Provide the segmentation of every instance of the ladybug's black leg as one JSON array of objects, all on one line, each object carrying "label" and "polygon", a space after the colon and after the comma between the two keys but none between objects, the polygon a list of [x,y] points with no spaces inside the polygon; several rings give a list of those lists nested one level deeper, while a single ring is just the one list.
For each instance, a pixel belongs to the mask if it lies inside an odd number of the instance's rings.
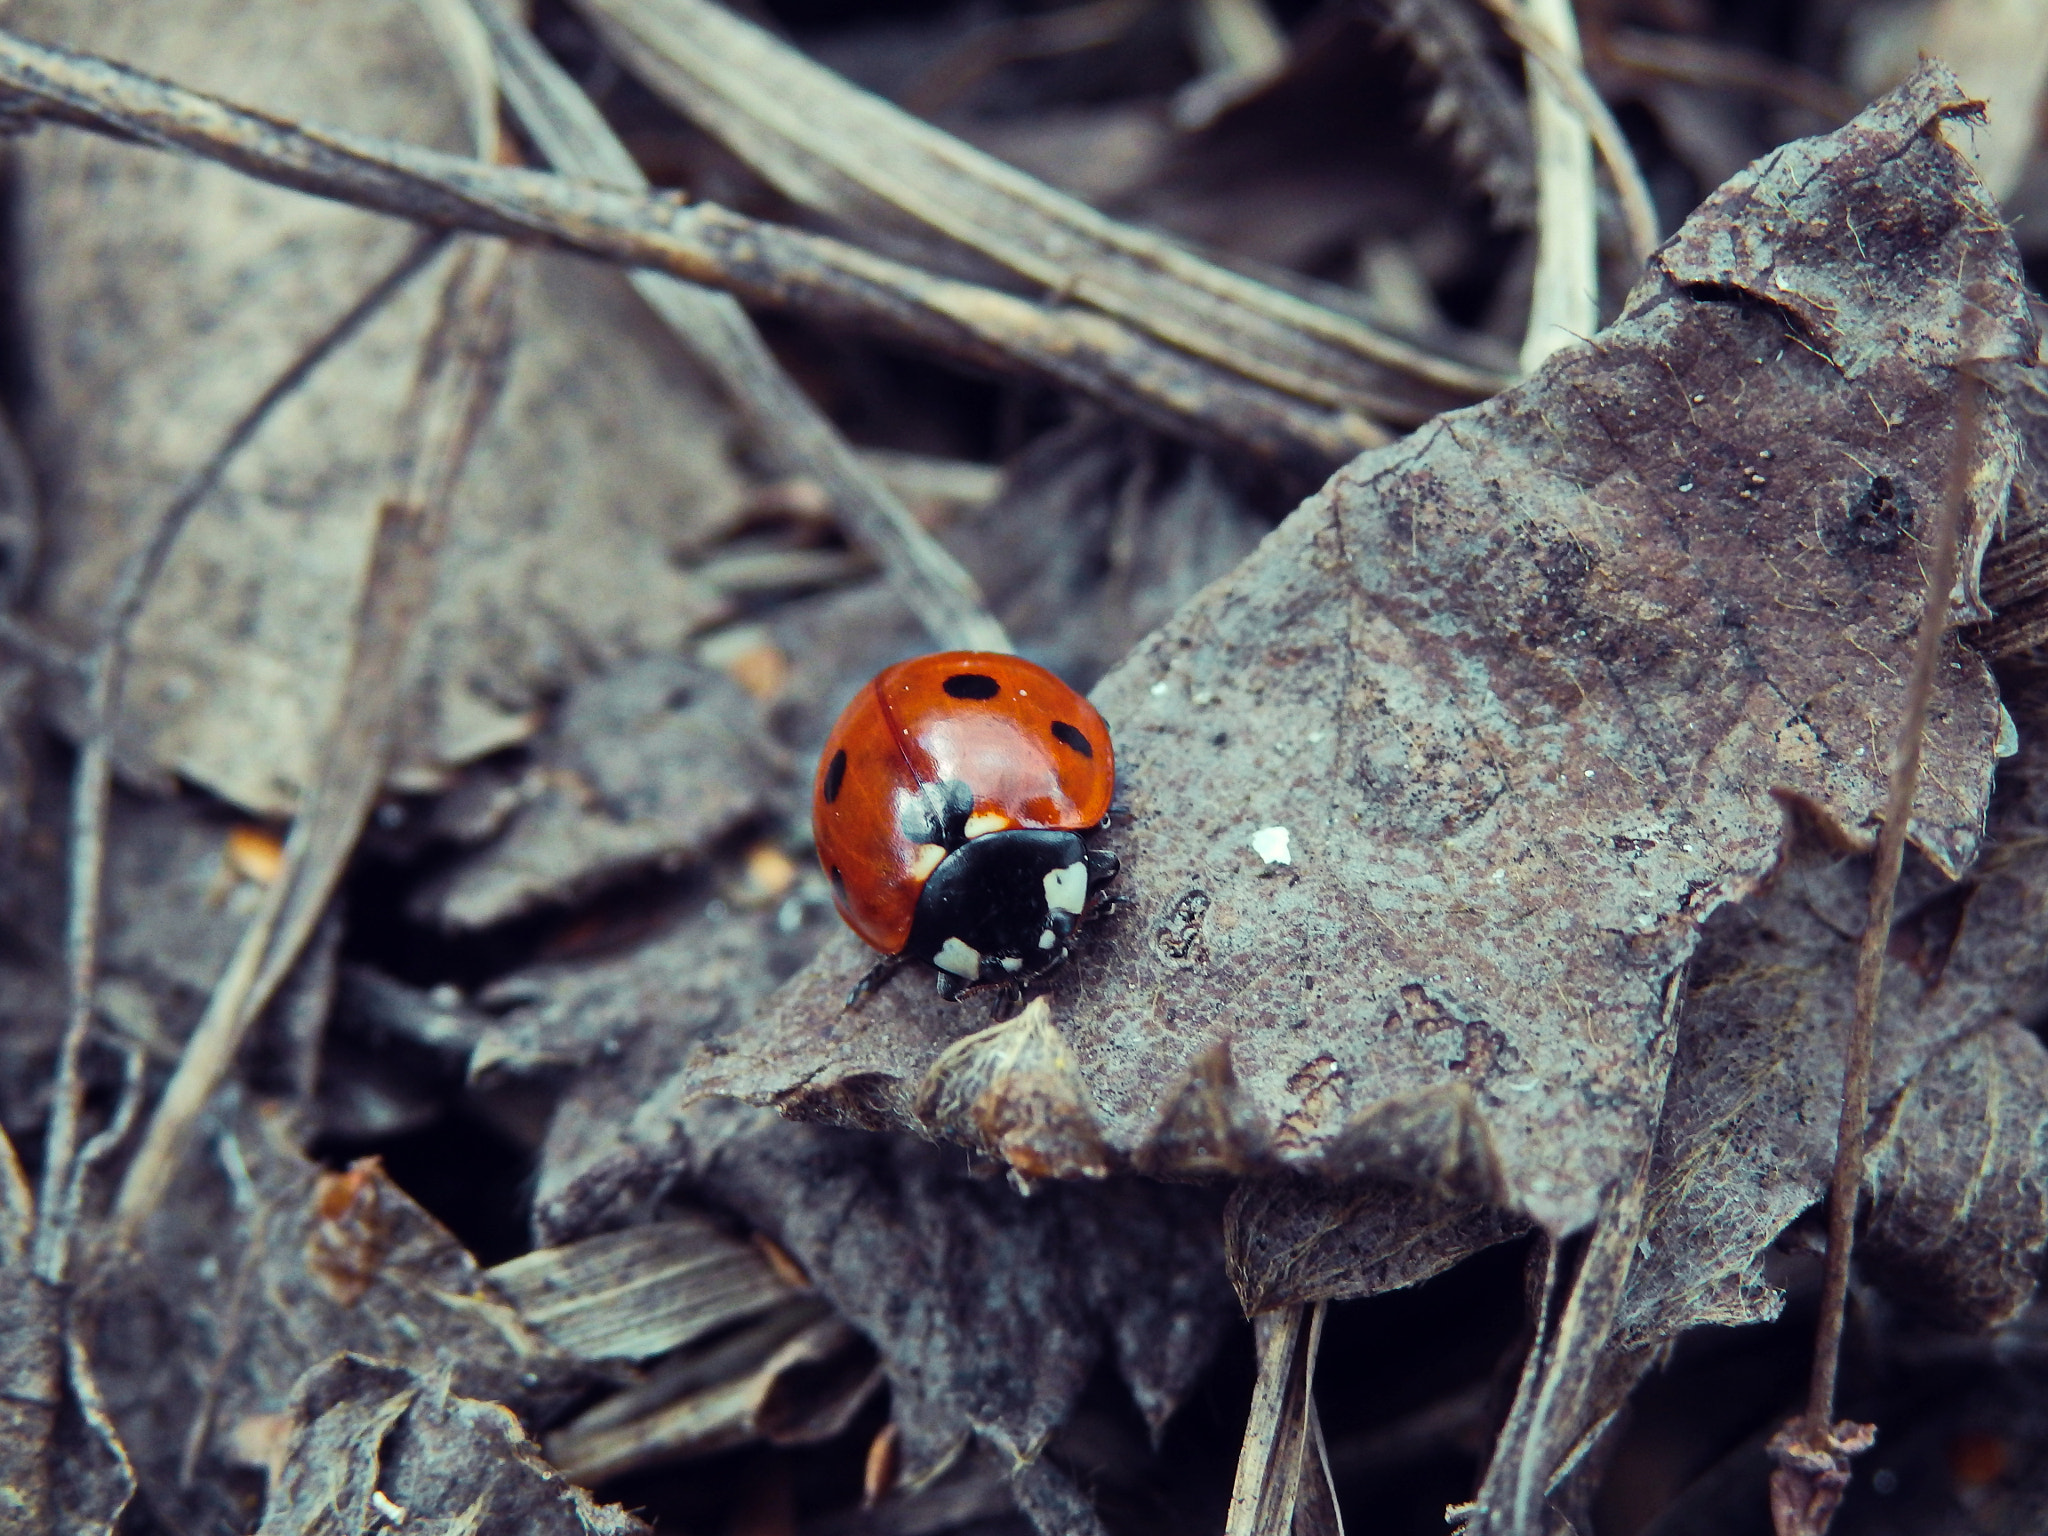
[{"label": "ladybug's black leg", "polygon": [[1117,876],[1120,869],[1120,861],[1113,851],[1106,849],[1090,849],[1085,856],[1087,871],[1088,887],[1091,893]]},{"label": "ladybug's black leg", "polygon": [[940,997],[949,1002],[956,1002],[974,984],[969,980],[944,970],[936,970],[936,989]]},{"label": "ladybug's black leg", "polygon": [[887,956],[880,960],[865,974],[848,995],[844,1007],[849,1011],[858,1007],[867,996],[877,991],[889,981],[903,962],[903,956]]}]

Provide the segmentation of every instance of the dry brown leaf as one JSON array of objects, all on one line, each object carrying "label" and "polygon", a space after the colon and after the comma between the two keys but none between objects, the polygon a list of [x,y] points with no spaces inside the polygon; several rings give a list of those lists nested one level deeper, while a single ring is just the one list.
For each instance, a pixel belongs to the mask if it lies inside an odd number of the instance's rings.
[{"label": "dry brown leaf", "polygon": [[260,1536],[368,1536],[385,1531],[415,1529],[443,1536],[520,1532],[540,1536],[635,1536],[650,1528],[619,1506],[600,1504],[549,1466],[509,1409],[456,1394],[448,1375],[343,1353],[307,1371],[292,1390],[289,1443],[264,1507]]},{"label": "dry brown leaf", "polygon": [[906,1139],[787,1124],[739,1105],[700,1104],[686,1119],[693,1185],[778,1239],[845,1319],[869,1336],[883,1356],[910,1477],[917,1479],[945,1461],[972,1430],[1017,1462],[1030,1461],[1070,1414],[1099,1362],[1112,1363],[1155,1432],[1193,1389],[1234,1309],[1218,1261],[1215,1200],[1203,1191],[1122,1179],[1083,1185],[1051,1184],[1031,1196],[962,1169],[957,1154]]},{"label": "dry brown leaf", "polygon": [[[1805,797],[1848,836],[1864,836],[1884,794],[1884,747],[1903,692],[1901,646],[1918,613],[1920,572],[1904,525],[1940,495],[1965,267],[1986,282],[2003,351],[2029,357],[2035,345],[2008,239],[1955,151],[1924,129],[1964,105],[1950,78],[1933,67],[1839,133],[1782,149],[1709,200],[1660,254],[1617,325],[1517,389],[1359,460],[1102,684],[1133,822],[1116,836],[1127,903],[1054,990],[1055,1012],[1116,1155],[1141,1154],[1210,1050],[1228,1041],[1238,1104],[1279,1164],[1424,1182],[1518,1210],[1560,1233],[1583,1225],[1648,1143],[1660,1104],[1664,990],[1713,910],[1754,890],[1776,860],[1782,791]],[[868,957],[842,938],[746,1033],[713,1042],[698,1087],[777,1103],[789,1113],[910,1124],[917,1083],[973,1021],[903,980],[857,1013],[839,1006]],[[2001,711],[1982,662],[1958,647],[1938,689],[1916,840],[1944,868],[1968,862],[1980,832]],[[1971,488],[1965,569],[1973,574],[2013,473],[2013,429],[1994,409]],[[1972,575],[1959,607],[1978,613]]]},{"label": "dry brown leaf", "polygon": [[[2048,917],[2048,737],[2048,716],[2020,704],[2022,753],[2003,768],[1984,866],[1953,884],[1918,860],[1908,865],[1879,1018],[1869,1185],[1877,1197],[1859,1256],[1880,1285],[1954,1326],[1984,1327],[2008,1318],[2032,1294],[2036,1256],[2048,1238],[2048,1159],[2036,1141],[2048,1068],[2039,1044],[2020,1027],[2048,998],[2048,969],[2036,939]],[[1613,1349],[1647,1349],[1699,1323],[1738,1323],[1775,1317],[1784,1298],[1764,1280],[1763,1253],[1798,1215],[1825,1194],[1833,1153],[1834,1096],[1869,864],[1809,829],[1797,830],[1769,890],[1714,919],[1694,965],[1669,1103],[1661,1126],[1644,1238]]]},{"label": "dry brown leaf", "polygon": [[736,684],[675,657],[649,656],[574,688],[534,751],[535,762],[515,792],[518,803],[502,833],[486,848],[463,859],[425,888],[413,902],[413,914],[455,929],[480,929],[550,904],[565,904],[632,875],[698,863],[719,839],[768,812],[791,776],[788,760],[763,731],[758,710]]},{"label": "dry brown leaf", "polygon": [[575,1070],[556,1113],[536,1176],[534,1229],[549,1244],[651,1218],[665,1193],[678,1186],[734,1212],[779,1243],[844,1319],[865,1333],[883,1356],[911,1470],[927,1474],[976,1430],[1013,1458],[1031,1456],[1068,1416],[1099,1359],[1112,1359],[1149,1423],[1162,1425],[1205,1367],[1233,1308],[1219,1260],[1214,1195],[1126,1180],[1081,1189],[1052,1185],[1027,1198],[946,1149],[789,1123],[727,1102],[690,1105],[688,1058],[702,1039],[736,1028],[746,1006],[774,985],[777,953],[789,964],[812,940],[782,932],[766,913],[693,919],[628,958],[538,969],[507,981],[483,1000],[505,1016],[478,1051],[485,1072]]},{"label": "dry brown leaf", "polygon": [[287,1114],[229,1087],[217,1098],[206,1127],[205,1154],[187,1160],[158,1211],[143,1226],[134,1260],[101,1265],[73,1311],[147,1501],[169,1520],[198,1520],[222,1494],[224,1470],[237,1459],[235,1428],[251,1417],[283,1410],[300,1375],[340,1348],[433,1372],[450,1366],[457,1391],[534,1410],[560,1405],[588,1380],[581,1370],[526,1328],[460,1245],[371,1162],[339,1175],[325,1172],[297,1151]]},{"label": "dry brown leaf", "polygon": [[[195,468],[266,381],[391,266],[413,236],[398,223],[254,183],[226,169],[78,134],[38,136],[24,152],[23,301],[39,389],[29,437],[52,515],[41,618],[72,633],[87,633],[143,519]],[[621,277],[553,256],[540,262],[503,406],[462,495],[446,561],[460,576],[440,592],[400,782],[432,787],[455,765],[530,734],[536,701],[622,657],[672,648],[718,612],[717,601],[674,563],[718,535],[739,505],[723,416],[693,368],[643,316]],[[141,620],[123,759],[130,772],[178,772],[253,810],[287,814],[308,778],[320,723],[328,716],[393,424],[432,305],[432,282],[416,281],[273,416],[194,518]],[[103,47],[284,114],[465,150],[462,101],[427,28],[406,0],[252,13],[240,6],[32,5],[13,24],[71,46]]]}]

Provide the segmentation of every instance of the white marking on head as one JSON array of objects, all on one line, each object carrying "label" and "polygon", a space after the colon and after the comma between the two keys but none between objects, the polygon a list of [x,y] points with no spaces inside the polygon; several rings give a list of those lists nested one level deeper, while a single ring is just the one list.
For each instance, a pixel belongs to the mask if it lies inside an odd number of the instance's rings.
[{"label": "white marking on head", "polygon": [[1021,971],[1023,967],[1023,960],[1019,957],[1007,956],[1001,958],[1000,963],[1002,969],[1010,973],[1016,973]]},{"label": "white marking on head", "polygon": [[1251,841],[1252,848],[1266,864],[1292,865],[1289,828],[1282,826],[1259,828],[1252,834]]},{"label": "white marking on head", "polygon": [[1010,818],[998,812],[979,812],[969,816],[964,825],[965,836],[970,840],[992,832],[1007,829],[1014,825]]},{"label": "white marking on head", "polygon": [[977,980],[980,974],[981,954],[957,937],[949,937],[934,956],[935,967],[970,981]]},{"label": "white marking on head", "polygon": [[1043,879],[1048,909],[1078,915],[1083,912],[1086,904],[1088,882],[1085,862],[1077,862],[1064,868],[1047,873]]},{"label": "white marking on head", "polygon": [[913,856],[910,872],[912,879],[920,882],[928,878],[946,856],[947,851],[942,845],[926,843],[917,845]]},{"label": "white marking on head", "polygon": [[1057,942],[1057,936],[1054,930],[1046,929],[1041,933],[1038,943],[1039,948],[1046,950],[1052,949]]}]

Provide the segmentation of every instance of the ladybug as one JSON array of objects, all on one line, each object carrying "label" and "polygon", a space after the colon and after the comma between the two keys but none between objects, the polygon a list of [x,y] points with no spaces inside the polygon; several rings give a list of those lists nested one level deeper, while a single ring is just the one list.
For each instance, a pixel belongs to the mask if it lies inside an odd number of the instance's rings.
[{"label": "ladybug", "polygon": [[847,1000],[850,1008],[908,959],[932,965],[940,995],[952,1001],[978,987],[1010,990],[1069,959],[1068,940],[1120,867],[1113,852],[1088,848],[1083,835],[1106,825],[1115,783],[1113,747],[1102,716],[1079,694],[1041,666],[1001,653],[949,652],[920,657],[886,669],[860,690],[838,719],[821,753],[814,786],[813,823],[817,849],[840,913],[856,934],[885,957]]}]

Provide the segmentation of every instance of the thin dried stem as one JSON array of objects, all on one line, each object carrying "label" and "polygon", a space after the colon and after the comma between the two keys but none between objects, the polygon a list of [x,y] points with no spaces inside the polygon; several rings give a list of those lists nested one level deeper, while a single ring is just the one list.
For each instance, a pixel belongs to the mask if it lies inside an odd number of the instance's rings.
[{"label": "thin dried stem", "polygon": [[1510,38],[1540,70],[1548,84],[1579,117],[1613,180],[1630,255],[1638,263],[1646,261],[1660,243],[1659,223],[1648,185],[1624,133],[1575,56],[1559,46],[1555,39],[1531,25],[1512,0],[1484,0]]},{"label": "thin dried stem", "polygon": [[82,666],[86,687],[87,735],[80,748],[72,785],[66,949],[67,1016],[59,1048],[38,1201],[38,1220],[32,1262],[39,1277],[54,1283],[64,1278],[77,1207],[65,1194],[73,1182],[84,1089],[83,1064],[94,1012],[103,899],[103,876],[117,725],[132,631],[171,551],[191,517],[277,406],[297,391],[327,359],[388,303],[440,248],[444,235],[424,232],[401,258],[316,338],[245,409],[207,459],[168,504],[117,575],[107,601],[101,641]]},{"label": "thin dried stem", "polygon": [[1950,601],[1957,572],[1959,535],[1981,436],[1981,384],[1966,365],[1959,370],[1957,413],[1941,507],[1923,549],[1924,597],[1882,822],[1872,861],[1866,923],[1859,943],[1852,1015],[1846,1047],[1836,1154],[1829,1188],[1827,1252],[1806,1414],[1772,1441],[1779,1465],[1772,1479],[1772,1508],[1781,1536],[1812,1536],[1826,1530],[1847,1486],[1849,1459],[1872,1443],[1873,1426],[1835,1421],[1835,1398],[1859,1199],[1864,1180],[1874,1040],[1896,893],[1920,775],[1926,724],[1950,626]]},{"label": "thin dried stem", "polygon": [[1818,1433],[1832,1423],[1838,1359],[1847,1296],[1856,1209],[1863,1176],[1874,1037],[1896,892],[1920,774],[1926,723],[1949,624],[1949,602],[1956,575],[1958,533],[1980,432],[1979,381],[1965,369],[1960,378],[1957,420],[1942,504],[1925,553],[1925,597],[1892,768],[1889,790],[1872,865],[1867,918],[1858,951],[1853,1014],[1847,1047],[1836,1156],[1829,1192],[1828,1250],[1807,1412],[1808,1431]]},{"label": "thin dried stem", "polygon": [[[1544,69],[1532,67],[1528,84],[1529,107],[1536,153],[1537,192],[1537,252],[1530,311],[1519,360],[1523,371],[1532,373],[1547,357],[1592,335],[1598,324],[1597,212],[1591,140],[1587,123]],[[1578,30],[1569,0],[1490,0],[1499,15],[1505,6],[1530,42],[1541,42],[1576,65]]]},{"label": "thin dried stem", "polygon": [[125,1245],[162,1198],[215,1089],[227,1072],[248,1029],[291,967],[317,924],[383,781],[415,632],[430,600],[455,488],[502,384],[510,337],[509,248],[492,240],[465,247],[444,286],[440,312],[422,347],[419,368],[403,415],[392,493],[380,508],[343,687],[319,758],[323,770],[309,787],[286,844],[284,871],[268,888],[189,1040],[116,1196],[114,1238]]},{"label": "thin dried stem", "polygon": [[83,676],[89,662],[63,643],[46,635],[14,614],[0,613],[0,645],[14,651],[51,677]]},{"label": "thin dried stem", "polygon": [[1461,392],[1480,373],[1349,316],[1224,268],[1159,235],[1125,224],[853,86],[773,34],[709,0],[577,0],[613,53],[652,90],[697,122],[795,202],[858,228],[877,220],[979,262],[992,262],[1042,292],[1114,317],[1184,352],[1306,399],[1335,404],[1380,384],[1415,401],[1401,383]]},{"label": "thin dried stem", "polygon": [[[1229,447],[1317,474],[1390,437],[1378,420],[1417,422],[1455,398],[1434,402],[1292,375],[1284,385],[1251,376],[1229,360],[1195,355],[1105,313],[1054,298],[1043,303],[930,273],[836,240],[744,217],[723,208],[579,182],[548,173],[498,166],[336,129],[308,127],[249,111],[100,59],[40,46],[0,30],[0,103],[15,120],[42,117],[215,160],[261,180],[430,225],[543,242],[729,291],[744,301],[877,333],[1000,373],[1026,372],[1095,398],[1183,440]],[[1429,386],[1475,399],[1506,382],[1487,371],[1439,360],[1430,372],[1456,382]]]},{"label": "thin dried stem", "polygon": [[1812,113],[1833,125],[1848,120],[1862,105],[1860,99],[1822,75],[1766,54],[1701,37],[1667,34],[1631,28],[1616,28],[1606,33],[1604,63],[1637,76],[1675,81],[1711,90],[1730,90],[1771,98]]},{"label": "thin dried stem", "polygon": [[[810,475],[822,485],[850,543],[870,553],[941,648],[1008,652],[1013,647],[973,578],[919,522],[785,373],[742,308],[729,295],[644,270],[631,275],[634,286],[694,357],[715,375],[754,433],[789,470]],[[507,103],[548,162],[562,172],[621,187],[645,190],[646,177],[585,95],[524,29],[505,14],[498,0],[467,0],[496,55]]]}]

